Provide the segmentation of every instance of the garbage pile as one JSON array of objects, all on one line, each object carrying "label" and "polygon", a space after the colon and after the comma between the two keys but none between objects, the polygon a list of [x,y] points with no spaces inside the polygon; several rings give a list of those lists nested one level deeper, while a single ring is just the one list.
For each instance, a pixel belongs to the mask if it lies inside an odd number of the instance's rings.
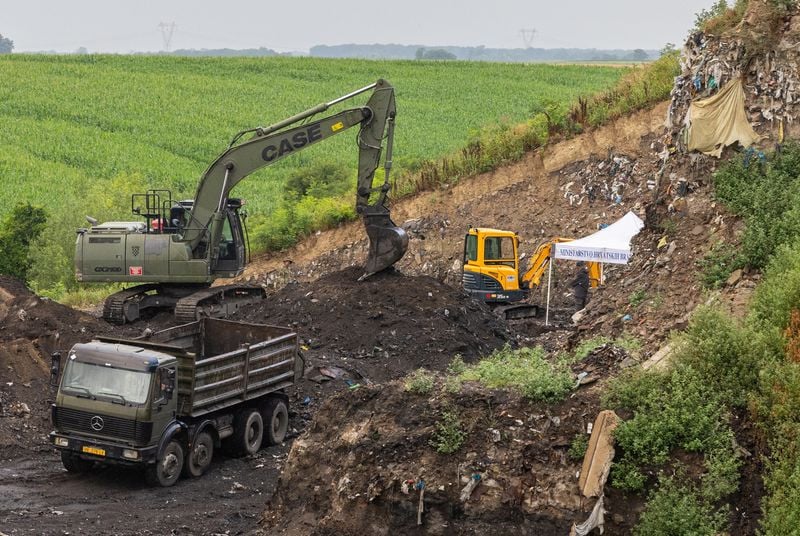
[{"label": "garbage pile", "polygon": [[591,205],[595,203],[607,205],[621,205],[626,198],[639,197],[647,188],[652,189],[655,184],[646,180],[638,168],[636,160],[623,155],[609,154],[606,159],[593,158],[579,163],[577,168],[570,167],[563,169],[560,173],[560,190],[570,206],[579,206],[585,203]]},{"label": "garbage pile", "polygon": [[[777,29],[779,35],[772,37],[774,45],[765,47],[771,36],[757,34],[764,31],[774,32],[776,28],[764,29],[771,15],[769,8],[752,2],[743,20],[736,28],[718,37],[697,32],[690,35],[683,48],[680,61],[681,73],[675,80],[668,112],[667,125],[674,135],[680,133],[691,101],[712,96],[732,80],[742,78],[749,121],[759,133],[776,132],[779,144],[783,139],[783,131],[793,120],[798,111],[797,105],[800,100],[800,76],[797,71],[800,58],[797,43],[800,38],[800,15],[795,7],[787,20],[781,22]],[[684,142],[680,138],[675,141],[679,147]]]}]

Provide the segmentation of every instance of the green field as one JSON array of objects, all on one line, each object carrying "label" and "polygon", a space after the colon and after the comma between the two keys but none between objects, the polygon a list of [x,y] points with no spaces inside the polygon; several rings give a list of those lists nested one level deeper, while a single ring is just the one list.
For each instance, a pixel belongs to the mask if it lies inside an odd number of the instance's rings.
[{"label": "green field", "polygon": [[[2,55],[0,61],[0,216],[19,201],[43,205],[50,213],[48,229],[36,250],[33,281],[38,289],[71,289],[74,230],[84,224],[86,214],[102,219],[131,220],[129,195],[149,187],[170,188],[176,198],[191,198],[200,174],[225,148],[233,135],[244,128],[266,125],[385,77],[395,86],[398,110],[395,144],[395,170],[416,170],[422,162],[458,151],[486,125],[523,122],[544,103],[571,103],[580,95],[588,95],[612,87],[627,68],[452,62],[326,60],[307,58],[189,58],[133,56],[68,56]],[[282,202],[285,180],[295,170],[328,162],[356,171],[355,134],[354,130],[255,174],[238,187],[235,194],[246,199],[254,221],[267,221]],[[357,98],[342,107],[361,105],[366,100]]]}]

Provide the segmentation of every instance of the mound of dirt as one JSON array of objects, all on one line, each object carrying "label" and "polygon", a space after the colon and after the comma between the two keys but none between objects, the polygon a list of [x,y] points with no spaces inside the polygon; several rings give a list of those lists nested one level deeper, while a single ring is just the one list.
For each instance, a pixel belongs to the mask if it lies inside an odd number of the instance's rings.
[{"label": "mound of dirt", "polygon": [[[582,504],[575,476],[582,462],[567,456],[574,437],[586,433],[586,426],[596,417],[598,392],[591,387],[583,388],[562,403],[550,406],[535,404],[511,392],[485,389],[473,383],[464,384],[456,395],[448,393],[439,380],[430,395],[407,393],[399,382],[345,392],[330,399],[318,411],[308,432],[294,442],[276,491],[262,521],[262,533],[309,534],[568,534],[572,522],[585,519],[594,501]],[[437,434],[446,415],[454,416],[464,437],[464,444],[452,454],[437,453]],[[622,516],[608,516],[606,526],[612,534],[630,530]],[[606,509],[619,513],[623,505],[606,502]],[[463,492],[472,479],[478,483],[471,493]]]},{"label": "mound of dirt", "polygon": [[505,322],[483,305],[472,300],[463,292],[428,276],[406,276],[396,271],[383,272],[361,282],[357,281],[362,272],[358,267],[329,274],[307,284],[292,283],[273,294],[263,304],[239,313],[237,319],[251,322],[287,325],[297,330],[303,340],[312,364],[323,367],[333,365],[347,370],[358,379],[380,382],[401,377],[413,370],[422,367],[432,370],[444,370],[457,353],[468,363],[514,340]]},{"label": "mound of dirt", "polygon": [[95,334],[109,331],[113,328],[104,322],[70,308],[37,296],[18,280],[0,275],[0,379],[0,449],[19,448],[29,451],[48,448],[45,436],[50,431],[49,406],[55,392],[49,385],[50,353],[58,351],[65,355],[74,343],[87,341]]}]

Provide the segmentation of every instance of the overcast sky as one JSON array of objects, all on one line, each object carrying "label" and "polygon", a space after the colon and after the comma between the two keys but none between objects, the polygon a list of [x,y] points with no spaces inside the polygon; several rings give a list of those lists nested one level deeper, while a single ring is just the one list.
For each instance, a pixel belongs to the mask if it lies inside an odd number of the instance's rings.
[{"label": "overcast sky", "polygon": [[[0,34],[13,40],[16,52],[43,51],[72,52],[83,46],[91,52],[165,51],[165,40],[159,25],[174,26],[170,49],[193,48],[270,48],[280,52],[307,51],[313,45],[392,43],[434,46],[438,45],[483,46],[494,48],[521,48],[528,46],[540,48],[659,49],[667,42],[681,44],[694,20],[694,14],[713,5],[713,0],[450,0],[404,0],[367,2],[359,0],[0,0]],[[526,30],[527,42],[521,31]]]}]

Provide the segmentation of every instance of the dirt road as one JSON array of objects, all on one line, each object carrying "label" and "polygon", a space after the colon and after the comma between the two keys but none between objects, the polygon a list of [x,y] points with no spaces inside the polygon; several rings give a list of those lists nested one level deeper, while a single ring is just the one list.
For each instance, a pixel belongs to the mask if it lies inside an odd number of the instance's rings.
[{"label": "dirt road", "polygon": [[65,472],[56,452],[42,451],[2,460],[0,464],[0,532],[10,535],[112,534],[116,535],[215,534],[241,534],[255,526],[263,510],[267,498],[272,494],[289,446],[263,448],[257,455],[240,459],[216,457],[209,471],[201,479],[181,480],[175,488],[151,488],[146,486],[140,472],[117,468],[99,468],[91,475],[75,475]]}]

